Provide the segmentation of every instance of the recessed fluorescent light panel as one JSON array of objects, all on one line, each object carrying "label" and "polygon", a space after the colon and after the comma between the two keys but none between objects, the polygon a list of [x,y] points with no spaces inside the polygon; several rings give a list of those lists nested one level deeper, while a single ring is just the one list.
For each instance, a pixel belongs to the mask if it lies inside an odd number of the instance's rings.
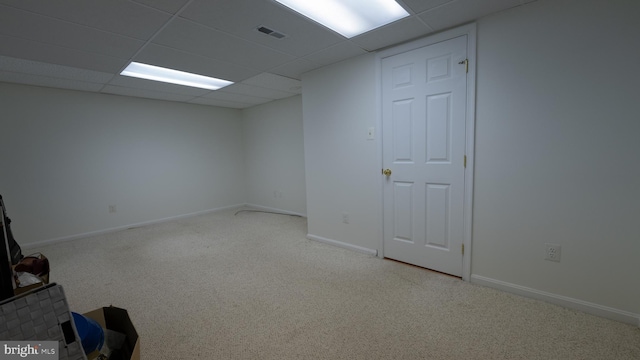
[{"label": "recessed fluorescent light panel", "polygon": [[170,83],[187,86],[212,90],[216,90],[234,83],[233,82],[205,76],[156,66],[136,62],[132,62],[119,74],[126,76],[136,77],[150,80]]},{"label": "recessed fluorescent light panel", "polygon": [[408,16],[408,12],[394,0],[274,0],[285,6],[331,29],[348,38],[353,37]]}]

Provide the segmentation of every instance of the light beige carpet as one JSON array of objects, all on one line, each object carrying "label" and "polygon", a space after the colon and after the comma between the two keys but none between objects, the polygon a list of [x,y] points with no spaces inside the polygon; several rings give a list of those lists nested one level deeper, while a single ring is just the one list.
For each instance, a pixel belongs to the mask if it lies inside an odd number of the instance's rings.
[{"label": "light beige carpet", "polygon": [[52,267],[51,280],[63,285],[72,311],[83,312],[103,306],[114,305],[128,309],[141,338],[142,359],[535,359],[640,359],[640,329],[635,327],[468,283],[445,275],[307,240],[305,219],[287,216],[228,210],[44,247],[37,249],[49,257]]}]

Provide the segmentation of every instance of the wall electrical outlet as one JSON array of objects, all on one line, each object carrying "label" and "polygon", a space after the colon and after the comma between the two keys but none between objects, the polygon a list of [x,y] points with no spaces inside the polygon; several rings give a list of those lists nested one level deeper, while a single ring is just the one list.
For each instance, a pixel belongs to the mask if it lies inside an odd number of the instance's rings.
[{"label": "wall electrical outlet", "polygon": [[545,260],[547,260],[556,262],[560,262],[561,258],[561,246],[557,244],[553,244],[547,243],[545,244],[546,248],[546,253]]}]

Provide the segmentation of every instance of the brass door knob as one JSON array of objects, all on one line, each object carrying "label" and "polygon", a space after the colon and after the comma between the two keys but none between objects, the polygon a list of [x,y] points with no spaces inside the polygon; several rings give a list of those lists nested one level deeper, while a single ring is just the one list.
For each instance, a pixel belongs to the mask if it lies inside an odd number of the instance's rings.
[{"label": "brass door knob", "polygon": [[383,173],[386,176],[390,176],[392,173],[393,172],[389,169],[385,169],[384,168]]}]

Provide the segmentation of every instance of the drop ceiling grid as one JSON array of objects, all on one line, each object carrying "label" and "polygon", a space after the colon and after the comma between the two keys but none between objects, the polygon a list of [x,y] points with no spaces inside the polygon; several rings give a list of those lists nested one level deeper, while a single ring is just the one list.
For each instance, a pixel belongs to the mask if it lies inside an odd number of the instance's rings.
[{"label": "drop ceiling grid", "polygon": [[130,0],[136,3],[151,7],[170,14],[174,14],[180,10],[187,2],[190,2],[190,0]]},{"label": "drop ceiling grid", "polygon": [[174,84],[154,81],[125,76],[117,76],[107,84],[114,86],[130,88],[135,88],[143,90],[157,91],[194,97],[198,97],[210,92],[211,90]]},{"label": "drop ceiling grid", "polygon": [[[67,0],[60,2],[37,0],[0,0],[0,81],[91,91],[95,91],[96,84],[104,85],[103,92],[117,94],[238,108],[246,107],[301,93],[299,77],[304,72],[409,40],[535,0],[399,0],[412,16],[356,37],[347,39],[271,0],[115,0],[105,1]],[[237,83],[217,93],[120,76],[119,72],[132,60],[222,78]],[[279,41],[255,30],[262,24],[289,36]]]},{"label": "drop ceiling grid", "polygon": [[147,40],[170,19],[171,15],[151,7],[134,2],[126,1],[97,1],[75,0],[65,0],[66,4],[71,6],[61,6],[60,2],[56,1],[0,0],[0,3],[19,9],[46,17],[112,33],[141,40]]},{"label": "drop ceiling grid", "polygon": [[279,66],[269,69],[269,72],[279,75],[287,77],[296,79],[300,78],[303,73],[316,69],[323,66],[314,62],[301,58]]},{"label": "drop ceiling grid", "polygon": [[71,79],[62,78],[47,76],[45,75],[5,71],[0,71],[0,82],[14,83],[19,84],[46,87],[74,90],[95,92],[99,92],[103,85],[104,84]]},{"label": "drop ceiling grid", "polygon": [[85,69],[110,73],[116,73],[127,63],[126,59],[96,54],[35,41],[22,39],[10,36],[0,35],[0,55],[9,56],[15,58],[37,61],[80,68]]},{"label": "drop ceiling grid", "polygon": [[96,54],[121,58],[130,58],[133,53],[143,45],[142,41],[89,27],[37,14],[11,8],[3,7],[0,12],[0,33],[4,35],[53,45]]},{"label": "drop ceiling grid", "polygon": [[351,39],[351,41],[366,50],[373,51],[408,40],[420,37],[433,32],[433,29],[423,22],[416,16],[412,16],[397,21],[366,33],[358,36]]},{"label": "drop ceiling grid", "polygon": [[300,93],[301,80],[294,79],[278,76],[274,74],[268,73],[262,73],[258,75],[241,82],[248,85],[260,87],[264,87],[271,88],[283,91],[290,92]]},{"label": "drop ceiling grid", "polygon": [[472,21],[490,14],[505,10],[523,4],[523,0],[493,0],[480,2],[476,0],[455,0],[421,13],[418,15],[421,19],[435,30],[441,30]]},{"label": "drop ceiling grid", "polygon": [[296,92],[287,92],[275,89],[249,85],[244,83],[236,83],[224,88],[224,91],[227,92],[240,94],[264,98],[275,100],[284,98],[296,95]]},{"label": "drop ceiling grid", "polygon": [[250,77],[259,74],[260,70],[249,68],[234,63],[219,60],[162,45],[151,43],[144,48],[133,60],[139,62],[176,69],[236,82]]},{"label": "drop ceiling grid", "polygon": [[323,66],[344,60],[349,58],[367,53],[368,52],[350,41],[341,42],[303,57],[304,59]]},{"label": "drop ceiling grid", "polygon": [[155,43],[202,56],[233,63],[249,68],[265,71],[284,62],[294,60],[295,57],[272,49],[262,45],[252,43],[245,40],[185,19],[179,18],[171,22],[152,42]]},{"label": "drop ceiling grid", "polygon": [[451,2],[456,0],[399,0],[409,8],[416,14],[417,14],[433,9],[437,7]]},{"label": "drop ceiling grid", "polygon": [[235,101],[226,101],[214,99],[202,98],[196,98],[187,102],[194,104],[206,105],[211,106],[216,106],[233,108],[240,109],[247,108],[256,105],[252,104],[243,103]]},{"label": "drop ceiling grid", "polygon": [[195,98],[194,96],[185,95],[160,91],[145,89],[141,88],[123,87],[111,85],[107,85],[102,88],[100,92],[102,93],[118,95],[140,97],[154,99],[158,99],[170,101],[187,102]]},{"label": "drop ceiling grid", "polygon": [[[208,27],[216,29],[254,43],[269,47],[274,50],[298,57],[303,56],[346,40],[343,37],[311,21],[272,1],[229,0],[214,1],[194,1],[180,16]],[[256,30],[260,26],[265,26],[288,36],[281,39],[273,38]]]},{"label": "drop ceiling grid", "polygon": [[202,98],[213,99],[228,101],[235,101],[243,103],[250,104],[254,105],[268,102],[274,100],[267,98],[259,97],[243,94],[233,93],[227,92],[223,89],[218,90],[210,92],[200,97]]},{"label": "drop ceiling grid", "polygon": [[99,84],[102,84],[110,80],[112,76],[110,73],[81,69],[73,67],[58,65],[47,63],[13,58],[4,56],[0,56],[0,68],[7,72],[27,74],[38,76],[45,76],[55,78],[73,80]]}]

